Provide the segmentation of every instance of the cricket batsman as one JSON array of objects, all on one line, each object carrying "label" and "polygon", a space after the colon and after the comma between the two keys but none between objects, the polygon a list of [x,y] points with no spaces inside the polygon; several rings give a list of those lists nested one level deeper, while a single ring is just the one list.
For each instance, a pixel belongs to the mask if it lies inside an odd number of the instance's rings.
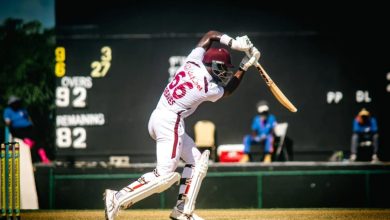
[{"label": "cricket batsman", "polygon": [[[202,37],[197,46],[188,56],[183,64],[176,72],[171,82],[166,86],[156,107],[150,117],[148,127],[150,136],[156,141],[157,166],[154,170],[141,176],[138,180],[118,191],[106,189],[104,195],[106,220],[113,220],[120,210],[128,208],[135,203],[155,193],[163,192],[176,182],[180,183],[179,192],[177,202],[170,215],[171,220],[201,220],[203,219],[194,213],[196,199],[203,179],[206,175],[208,167],[209,151],[200,153],[193,140],[185,131],[184,119],[192,114],[200,104],[206,101],[215,102],[221,98],[231,95],[239,85],[249,67],[258,61],[260,53],[252,44],[247,36],[238,37],[234,39],[225,34],[215,31],[209,31]],[[244,56],[237,71],[233,74],[229,68],[233,68],[229,51],[222,47],[210,48],[213,42],[228,46],[232,49],[248,53],[252,57]],[[175,171],[181,158],[186,163],[181,175]]]}]

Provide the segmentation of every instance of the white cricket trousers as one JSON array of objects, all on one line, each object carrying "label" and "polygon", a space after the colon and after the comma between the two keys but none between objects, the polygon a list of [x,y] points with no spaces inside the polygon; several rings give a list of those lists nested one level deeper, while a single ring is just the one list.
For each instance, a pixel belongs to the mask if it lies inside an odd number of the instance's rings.
[{"label": "white cricket trousers", "polygon": [[180,160],[182,158],[186,164],[191,164],[195,165],[196,161],[198,161],[201,155],[200,151],[197,148],[192,138],[185,133],[184,121],[179,112],[179,114],[166,110],[155,109],[151,115],[148,125],[149,135],[156,141],[157,171],[161,176],[175,171]]}]

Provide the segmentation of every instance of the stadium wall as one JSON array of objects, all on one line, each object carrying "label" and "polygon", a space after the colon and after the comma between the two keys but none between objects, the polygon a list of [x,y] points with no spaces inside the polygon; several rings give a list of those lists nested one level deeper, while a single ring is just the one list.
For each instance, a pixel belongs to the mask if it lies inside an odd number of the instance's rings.
[{"label": "stadium wall", "polygon": [[[365,207],[390,208],[388,200],[390,193],[388,186],[390,182],[390,170],[388,165],[373,165],[365,163],[356,164],[352,166],[335,163],[317,163],[316,166],[296,163],[277,163],[269,166],[254,163],[249,166],[231,166],[211,165],[208,174],[203,183],[197,203],[197,208],[280,208]],[[102,194],[105,188],[119,189],[136,179],[145,172],[151,170],[153,165],[134,168],[113,168],[109,169],[97,168],[66,168],[58,169],[43,167],[37,169],[37,182],[41,208],[46,209],[103,209]],[[133,208],[139,209],[158,208],[171,208],[175,203],[178,190],[178,186],[173,186],[163,193],[154,195],[134,205]]]}]

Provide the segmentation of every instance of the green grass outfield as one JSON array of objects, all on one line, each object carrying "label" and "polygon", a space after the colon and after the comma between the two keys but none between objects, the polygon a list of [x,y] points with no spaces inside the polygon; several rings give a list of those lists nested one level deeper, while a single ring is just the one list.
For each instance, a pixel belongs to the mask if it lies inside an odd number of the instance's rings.
[{"label": "green grass outfield", "polygon": [[[209,209],[201,209],[196,211],[197,214],[207,220],[323,220],[327,219],[336,220],[390,220],[390,209]],[[22,211],[21,219],[26,220],[104,220],[104,210],[40,210],[38,211]],[[165,220],[169,219],[170,210],[158,210],[154,209],[140,210],[131,210],[121,211],[115,220]]]}]

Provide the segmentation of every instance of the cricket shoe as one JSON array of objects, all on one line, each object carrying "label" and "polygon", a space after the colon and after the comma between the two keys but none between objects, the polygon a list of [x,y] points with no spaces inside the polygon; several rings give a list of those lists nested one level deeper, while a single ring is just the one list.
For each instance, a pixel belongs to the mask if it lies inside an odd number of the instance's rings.
[{"label": "cricket shoe", "polygon": [[170,215],[170,218],[173,220],[205,220],[194,213],[191,215],[184,214],[184,213],[175,206]]},{"label": "cricket shoe", "polygon": [[373,153],[371,162],[374,163],[380,162],[379,159],[375,153],[374,155]]},{"label": "cricket shoe", "polygon": [[115,195],[117,191],[106,189],[103,195],[104,198],[103,199],[105,203],[105,219],[108,220],[114,220],[115,216],[117,216],[119,211],[120,207],[119,203],[115,196]]}]

